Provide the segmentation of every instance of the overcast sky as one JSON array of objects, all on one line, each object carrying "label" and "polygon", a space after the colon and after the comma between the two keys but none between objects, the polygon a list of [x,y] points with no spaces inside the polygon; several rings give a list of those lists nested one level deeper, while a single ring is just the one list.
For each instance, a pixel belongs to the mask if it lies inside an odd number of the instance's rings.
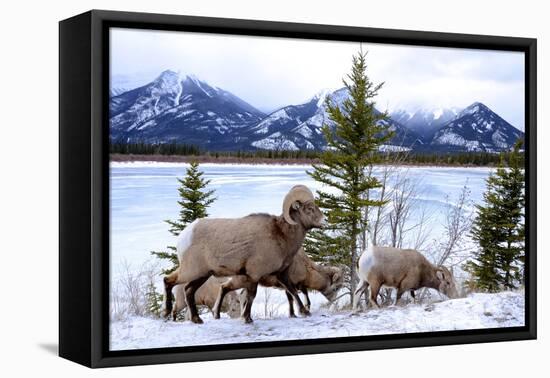
[{"label": "overcast sky", "polygon": [[[324,88],[336,89],[342,87],[342,78],[350,71],[351,56],[359,50],[359,43],[207,34],[124,29],[111,29],[111,72],[114,86],[119,82],[142,85],[152,80],[165,69],[172,69],[183,74],[193,74],[212,85],[228,90],[262,111],[270,111],[282,106],[302,103]],[[418,108],[465,107],[477,100],[484,103],[517,128],[524,130],[524,53],[375,44],[363,43],[363,49],[368,51],[367,73],[374,82],[386,82],[376,100],[379,110],[403,109],[413,111]]]}]

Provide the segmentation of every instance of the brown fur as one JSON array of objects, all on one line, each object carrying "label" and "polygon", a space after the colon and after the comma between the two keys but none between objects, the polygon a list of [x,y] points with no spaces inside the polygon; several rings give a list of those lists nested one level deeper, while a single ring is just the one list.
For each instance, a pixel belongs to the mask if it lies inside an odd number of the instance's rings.
[{"label": "brown fur", "polygon": [[[234,219],[201,219],[194,225],[191,243],[184,252],[180,254],[179,268],[172,274],[164,278],[166,296],[165,314],[169,314],[172,309],[171,288],[178,284],[184,284],[185,295],[191,318],[194,323],[201,323],[195,304],[195,291],[212,275],[219,277],[235,276],[235,278],[221,285],[220,292],[213,309],[215,318],[219,318],[219,314],[224,296],[230,291],[240,288],[247,288],[247,296],[244,302],[243,316],[246,322],[251,322],[250,311],[259,280],[265,276],[275,274],[281,283],[295,298],[303,313],[308,314],[296,293],[294,286],[289,282],[287,271],[295,255],[302,244],[308,229],[321,226],[323,215],[314,203],[312,193],[303,186],[295,186],[285,197],[282,216],[256,214]],[[288,219],[297,224],[289,224]]]},{"label": "brown fur", "polygon": [[[343,286],[343,272],[341,268],[323,266],[315,263],[307,256],[302,248],[300,248],[288,270],[289,279],[295,285],[296,289],[304,293],[306,301],[306,307],[309,311],[311,303],[308,294],[308,289],[319,291],[330,301],[334,300],[338,290]],[[272,275],[260,279],[260,285],[268,287],[274,287],[283,289],[276,276]],[[295,317],[292,296],[288,296],[289,304],[289,313],[290,317]]]},{"label": "brown fur", "polygon": [[[219,278],[212,276],[195,292],[195,301],[198,306],[205,306],[212,312],[219,291],[220,285],[227,281],[227,278]],[[226,297],[222,304],[221,311],[227,313],[232,318],[236,318],[240,316],[240,300],[238,294],[231,291]],[[185,296],[184,285],[179,285],[175,287],[175,305],[172,314],[174,320],[175,320],[179,312],[187,307]]]},{"label": "brown fur", "polygon": [[397,288],[396,304],[404,292],[411,291],[426,287],[436,289],[451,298],[457,297],[457,293],[453,275],[446,267],[433,265],[420,253],[416,250],[374,246],[370,255],[373,259],[370,264],[366,262],[369,254],[366,252],[361,258],[359,264],[359,273],[361,280],[354,295],[354,309],[358,307],[360,296],[370,287],[369,303],[378,308],[377,296],[382,285]]}]

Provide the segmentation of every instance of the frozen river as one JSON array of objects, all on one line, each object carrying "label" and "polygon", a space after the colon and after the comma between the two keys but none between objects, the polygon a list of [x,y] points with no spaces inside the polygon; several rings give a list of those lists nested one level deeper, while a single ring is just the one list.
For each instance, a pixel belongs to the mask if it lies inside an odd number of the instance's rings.
[{"label": "frozen river", "polygon": [[[150,251],[162,249],[167,245],[174,245],[174,238],[168,231],[168,226],[163,220],[176,218],[178,214],[178,183],[176,179],[184,176],[188,165],[181,163],[155,163],[138,162],[134,163],[111,163],[111,261],[114,275],[117,267],[124,260],[136,265],[151,259]],[[254,212],[281,213],[282,198],[293,185],[304,184],[313,189],[321,187],[305,173],[310,166],[201,164],[201,170],[205,172],[204,177],[211,180],[210,188],[215,190],[216,200],[208,210],[211,217],[239,217]],[[491,170],[487,168],[411,167],[401,168],[418,188],[417,200],[414,206],[426,206],[432,211],[431,228],[436,231],[441,228],[446,206],[446,195],[452,201],[456,199],[465,184],[471,189],[471,199],[477,203],[481,202],[486,178]]]}]

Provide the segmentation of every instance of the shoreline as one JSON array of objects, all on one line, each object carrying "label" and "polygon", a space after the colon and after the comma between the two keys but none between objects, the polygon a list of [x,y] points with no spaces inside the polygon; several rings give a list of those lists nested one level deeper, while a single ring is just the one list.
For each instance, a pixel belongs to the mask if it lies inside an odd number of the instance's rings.
[{"label": "shoreline", "polygon": [[177,155],[166,155],[154,154],[148,155],[126,154],[109,154],[110,162],[126,163],[141,162],[179,163],[189,163],[192,161],[197,161],[201,164],[207,163],[224,164],[262,165],[309,165],[319,161],[316,159],[309,159],[303,158],[299,159],[295,158],[282,159],[268,158],[244,158],[225,156],[216,157],[203,155],[197,156],[187,155],[189,156]]},{"label": "shoreline", "polygon": [[[298,166],[309,166],[314,163],[318,163],[319,159],[295,158],[280,159],[272,158],[244,158],[220,156],[221,157],[207,156],[157,155],[156,154],[148,155],[124,154],[109,154],[109,163],[129,163],[163,163],[184,164],[192,161],[196,161],[200,164],[236,165],[267,166],[271,165],[275,166],[279,165]],[[465,168],[480,168],[493,169],[497,166],[489,165],[457,164],[440,164],[436,165],[428,163],[424,164],[416,162],[400,162],[397,166],[418,167]],[[387,165],[383,163],[375,165]]]}]

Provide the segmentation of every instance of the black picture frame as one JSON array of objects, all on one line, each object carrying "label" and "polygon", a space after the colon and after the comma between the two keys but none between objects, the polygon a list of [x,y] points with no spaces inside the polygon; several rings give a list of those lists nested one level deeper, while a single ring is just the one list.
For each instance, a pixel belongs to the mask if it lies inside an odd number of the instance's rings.
[{"label": "black picture frame", "polygon": [[[59,170],[60,174],[59,211],[59,356],[90,367],[101,367],[242,358],[365,350],[535,339],[537,334],[536,297],[536,39],[478,35],[275,22],[93,10],[59,22]],[[509,328],[305,340],[116,351],[108,351],[109,227],[108,85],[109,81],[108,29],[115,26],[129,28],[331,40],[375,42],[393,44],[517,51],[525,52],[525,77],[526,207],[525,326]]]}]

